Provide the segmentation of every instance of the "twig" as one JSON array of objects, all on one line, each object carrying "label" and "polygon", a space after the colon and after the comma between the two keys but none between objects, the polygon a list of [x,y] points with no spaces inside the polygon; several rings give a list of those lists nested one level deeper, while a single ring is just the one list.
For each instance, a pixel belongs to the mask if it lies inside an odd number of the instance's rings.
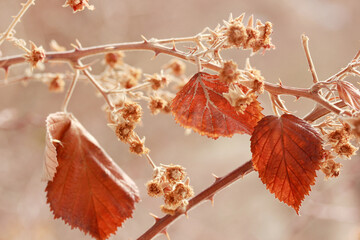
[{"label": "twig", "polygon": [[311,57],[308,44],[309,38],[304,34],[300,37],[302,37],[302,40],[303,46],[306,56],[311,73],[312,73],[313,81],[315,83],[319,82],[314,65]]},{"label": "twig", "polygon": [[253,171],[252,161],[250,160],[225,176],[220,178],[217,178],[215,182],[209,187],[198,194],[190,200],[186,210],[186,212],[178,212],[174,215],[167,215],[162,218],[156,220],[155,224],[137,239],[140,240],[147,240],[151,239],[156,236],[160,232],[165,230],[169,225],[179,217],[187,212],[196,206],[200,203],[207,199],[211,200],[214,195],[221,190],[225,188],[240,178],[248,174]]},{"label": "twig", "polygon": [[62,109],[63,112],[67,112],[67,110],[68,104],[72,95],[77,82],[79,78],[80,72],[79,70],[75,70],[75,73],[72,81],[70,86],[68,90],[63,104]]},{"label": "twig", "polygon": [[14,18],[14,19],[10,25],[9,26],[7,30],[1,35],[0,40],[0,45],[12,34],[16,25],[16,24],[20,22],[21,18],[25,13],[31,5],[35,5],[35,0],[29,0],[25,3],[22,3],[22,8],[19,12]]}]

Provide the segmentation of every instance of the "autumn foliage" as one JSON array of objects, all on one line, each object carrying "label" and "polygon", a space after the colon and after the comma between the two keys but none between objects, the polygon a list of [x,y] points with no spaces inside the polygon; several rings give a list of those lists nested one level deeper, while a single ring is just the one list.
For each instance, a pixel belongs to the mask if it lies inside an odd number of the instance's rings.
[{"label": "autumn foliage", "polygon": [[[0,33],[0,46],[5,40],[25,51],[23,55],[4,57],[0,54],[0,68],[4,69],[6,78],[9,73],[9,68],[20,63],[27,63],[30,68],[19,82],[33,78],[47,84],[51,92],[63,92],[66,78],[72,80],[65,97],[61,111],[49,115],[46,120],[46,141],[43,180],[47,181],[46,192],[47,201],[55,218],[60,218],[72,228],[77,228],[96,239],[105,240],[121,226],[125,220],[131,218],[136,204],[140,201],[139,192],[135,183],[111,158],[94,138],[67,109],[75,87],[80,79],[88,81],[93,85],[106,104],[103,108],[110,127],[119,141],[128,144],[130,152],[145,158],[153,170],[153,177],[146,185],[149,197],[162,197],[164,204],[159,208],[167,215],[162,218],[155,217],[156,223],[138,239],[150,239],[160,233],[167,234],[166,229],[171,222],[204,200],[212,200],[216,193],[241,177],[255,170],[266,187],[276,198],[290,206],[299,214],[301,204],[315,182],[317,171],[321,169],[327,179],[339,176],[341,164],[335,161],[337,157],[351,158],[358,148],[351,143],[360,140],[360,89],[344,79],[349,75],[360,76],[360,50],[346,68],[324,81],[319,81],[307,45],[308,38],[303,35],[303,45],[313,79],[313,85],[308,88],[288,87],[281,82],[277,84],[267,82],[259,70],[251,67],[249,58],[245,62],[245,69],[239,69],[239,65],[232,60],[224,60],[220,51],[227,49],[250,50],[252,54],[276,48],[271,41],[273,26],[271,22],[262,22],[251,15],[244,24],[245,13],[234,19],[231,14],[229,19],[213,29],[206,28],[195,36],[173,39],[147,39],[143,36],[140,42],[112,44],[84,48],[79,41],[71,46],[75,49],[67,50],[56,43],[51,44],[54,51],[47,51],[29,40],[31,49],[27,48],[25,40],[16,38],[14,28],[28,8],[36,1],[28,0],[5,32]],[[156,164],[150,156],[150,149],[145,146],[145,139],[136,132],[138,126],[142,125],[143,108],[140,101],[145,101],[152,115],[172,113],[176,122],[182,127],[213,139],[241,134],[250,134],[252,159],[223,177],[216,177],[216,181],[201,193],[194,192],[184,168],[178,164]],[[155,57],[161,53],[177,57],[162,67],[159,74],[143,74],[141,69],[125,64],[123,50],[143,50],[155,52]],[[313,100],[316,105],[303,119],[290,113],[280,95],[289,95]],[[44,71],[35,76],[31,71],[50,62],[68,63],[74,72],[69,74],[48,74]],[[75,12],[95,9],[87,0],[66,0],[64,6]],[[103,66],[104,71],[95,75],[90,67],[98,61],[85,64],[82,59],[104,54]],[[269,95],[274,115],[264,116],[258,97],[266,91]],[[198,72],[186,76],[186,65],[183,61],[196,64]],[[0,83],[8,85],[8,78]]]},{"label": "autumn foliage", "polygon": [[[56,149],[56,152],[48,151],[45,167],[46,175],[49,176],[48,183],[46,188],[47,196],[47,201],[56,218],[60,218],[73,227],[77,227],[97,239],[107,239],[127,218],[131,217],[134,208],[134,204],[140,200],[138,190],[135,184],[118,166],[106,153],[97,142],[70,113],[56,113],[48,116],[47,121],[48,140],[47,147]],[[55,161],[59,162],[54,174],[54,168],[48,168]]]},{"label": "autumn foliage", "polygon": [[219,75],[212,75],[202,72],[198,72],[189,81],[177,94],[172,103],[171,108],[177,122],[184,127],[192,129],[200,134],[216,139],[220,136],[230,137],[236,133],[242,133],[251,134],[258,121],[263,117],[261,111],[262,109],[258,101],[253,101],[246,109],[243,113],[238,112],[222,94],[229,92],[229,83],[219,81]]},{"label": "autumn foliage", "polygon": [[303,120],[289,114],[285,114],[280,117],[274,116],[266,116],[257,125],[251,138],[252,161],[255,169],[259,174],[260,178],[270,192],[275,194],[276,198],[294,208],[298,214],[302,200],[310,192],[310,186],[315,183],[316,172],[320,167],[320,161],[323,157],[322,139],[317,131],[309,124]]}]

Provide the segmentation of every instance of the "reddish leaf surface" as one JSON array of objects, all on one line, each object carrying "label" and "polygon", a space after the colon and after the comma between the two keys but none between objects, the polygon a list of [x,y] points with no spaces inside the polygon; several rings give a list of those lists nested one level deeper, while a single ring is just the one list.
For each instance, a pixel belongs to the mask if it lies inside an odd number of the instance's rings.
[{"label": "reddish leaf surface", "polygon": [[227,99],[223,97],[223,93],[227,93],[229,90],[229,84],[221,82],[217,75],[212,75],[202,72],[200,72],[195,74],[185,86],[178,92],[171,105],[173,115],[174,115],[177,122],[184,127],[190,128],[199,133],[215,139],[221,136],[231,137],[235,133],[244,133],[251,134],[257,123],[263,116],[261,112],[262,108],[257,100],[251,103],[244,112],[243,114],[236,111],[236,109],[229,103]]},{"label": "reddish leaf surface", "polygon": [[346,104],[350,106],[354,109],[358,111],[360,111],[360,90],[354,86],[354,85],[349,82],[345,81],[337,81],[337,88],[339,96]]},{"label": "reddish leaf surface", "polygon": [[135,202],[139,202],[139,195],[138,190],[135,184],[112,160],[104,151],[95,140],[71,114],[65,113],[56,113],[48,116],[47,121],[47,128],[56,149],[58,165],[53,180],[48,182],[46,189],[47,195],[47,201],[56,218],[61,218],[72,227],[76,227],[89,234],[98,240],[107,239],[109,235],[115,232],[117,227],[121,226],[124,220],[132,216]]},{"label": "reddish leaf surface", "polygon": [[252,159],[254,167],[262,181],[270,192],[275,194],[276,198],[294,208],[297,213],[305,196],[309,194],[311,187],[315,182],[316,172],[320,167],[319,165],[322,158],[322,140],[320,136],[312,126],[303,120],[289,114],[285,114],[280,117],[272,116],[267,116],[262,119],[255,128],[251,140]]}]

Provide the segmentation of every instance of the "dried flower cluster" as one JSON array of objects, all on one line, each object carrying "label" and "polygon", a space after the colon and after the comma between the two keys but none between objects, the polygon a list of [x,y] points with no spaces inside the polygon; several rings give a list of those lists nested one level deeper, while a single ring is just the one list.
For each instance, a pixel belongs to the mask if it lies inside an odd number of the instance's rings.
[{"label": "dried flower cluster", "polygon": [[36,67],[38,63],[40,63],[44,62],[45,58],[45,51],[42,46],[38,47],[32,42],[30,40],[30,51],[26,54],[24,56],[27,62],[29,62],[34,69]]},{"label": "dried flower cluster", "polygon": [[188,198],[192,197],[194,193],[192,188],[189,184],[189,177],[185,181],[186,175],[185,169],[181,166],[177,165],[162,165],[154,169],[153,179],[149,181],[146,185],[147,187],[148,195],[152,197],[158,197],[163,196],[164,201],[164,205],[161,205],[161,209],[164,213],[173,215],[178,211],[185,212],[188,204]]},{"label": "dried flower cluster", "polygon": [[72,8],[74,12],[75,14],[75,12],[84,10],[86,8],[90,10],[94,10],[94,6],[93,5],[89,5],[89,0],[67,0],[63,6],[64,7],[68,7],[68,6]]},{"label": "dried flower cluster", "polygon": [[221,41],[222,48],[231,48],[233,47],[245,49],[252,49],[252,52],[257,52],[261,49],[267,49],[274,48],[274,46],[271,42],[272,24],[271,22],[262,23],[260,20],[256,20],[255,28],[253,22],[253,16],[250,16],[246,27],[243,23],[244,18],[245,14],[242,15],[234,19],[230,16],[229,20],[224,22],[223,26],[218,25],[215,29],[211,31],[211,36],[208,42],[212,45],[218,45]]}]

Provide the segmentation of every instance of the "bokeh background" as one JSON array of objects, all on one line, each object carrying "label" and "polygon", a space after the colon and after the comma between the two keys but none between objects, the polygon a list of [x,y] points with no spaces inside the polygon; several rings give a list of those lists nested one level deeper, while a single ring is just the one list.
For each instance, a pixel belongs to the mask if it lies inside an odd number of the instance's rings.
[{"label": "bokeh background", "polygon": [[[36,5],[30,8],[16,29],[17,37],[33,41],[49,50],[49,42],[55,38],[59,44],[68,47],[78,39],[85,46],[119,42],[139,41],[141,35],[158,38],[180,37],[194,35],[206,27],[213,28],[231,13],[236,17],[244,12],[264,21],[270,21],[274,24],[273,43],[277,46],[275,50],[251,57],[252,65],[261,70],[267,81],[277,82],[280,78],[284,84],[299,87],[308,87],[312,82],[303,50],[301,46],[300,35],[305,32],[310,38],[310,48],[319,78],[324,79],[332,75],[345,66],[360,48],[360,2],[356,0],[276,0],[272,1],[258,0],[249,1],[233,0],[187,0],[179,1],[113,0],[89,1],[96,7],[95,11],[85,11],[75,14],[68,8],[62,8],[63,0],[50,1],[37,0]],[[323,181],[324,175],[319,171],[316,185],[303,203],[299,217],[293,210],[274,198],[261,182],[256,173],[252,173],[215,196],[215,205],[206,202],[189,212],[189,218],[182,217],[168,229],[173,240],[188,239],[247,239],[261,240],[310,239],[360,239],[360,182],[359,178],[360,160],[357,156],[350,160],[341,160],[344,166],[339,177],[328,181]],[[49,240],[92,239],[78,230],[72,230],[60,220],[54,220],[47,204],[44,191],[46,184],[40,181],[44,156],[44,120],[47,114],[60,110],[64,95],[49,93],[46,85],[38,82],[29,83],[25,88],[22,84],[0,87],[0,121],[2,125],[0,132],[0,240]],[[146,136],[146,144],[151,150],[151,157],[158,163],[177,163],[186,167],[195,191],[199,192],[213,182],[212,172],[220,177],[250,159],[249,136],[236,135],[232,138],[214,140],[194,134],[186,136],[183,129],[175,123],[170,115],[151,116],[145,105],[143,126],[138,129],[140,136]],[[133,218],[129,220],[109,239],[135,239],[153,224],[150,212],[160,216],[161,199],[152,199],[147,196],[144,184],[150,179],[152,172],[145,159],[129,154],[127,146],[118,141],[106,124],[106,120],[101,108],[104,99],[96,97],[93,85],[81,82],[75,90],[69,109],[98,140],[119,165],[131,176],[140,188],[142,200],[136,207]],[[126,63],[142,68],[144,73],[159,72],[161,66],[171,59],[167,56],[160,56],[152,61],[150,52],[133,52],[126,55]],[[5,30],[20,7],[21,0],[1,0],[0,5],[0,31]],[[295,101],[290,96],[287,100],[289,109],[302,116],[313,107],[312,103],[304,100]],[[250,52],[238,51],[227,51],[225,55],[243,65]],[[0,48],[4,56],[22,53],[10,44],[4,43]],[[66,65],[47,65],[51,71],[71,71]],[[10,77],[23,75],[25,65],[10,70]],[[271,109],[266,94],[260,98],[264,109]],[[187,75],[191,76],[195,71],[195,67],[188,64]],[[7,122],[7,117],[14,118],[12,123]],[[4,73],[0,72],[0,79],[4,79]],[[264,110],[265,114],[271,114],[271,110]],[[163,235],[156,239],[166,239]]]}]

